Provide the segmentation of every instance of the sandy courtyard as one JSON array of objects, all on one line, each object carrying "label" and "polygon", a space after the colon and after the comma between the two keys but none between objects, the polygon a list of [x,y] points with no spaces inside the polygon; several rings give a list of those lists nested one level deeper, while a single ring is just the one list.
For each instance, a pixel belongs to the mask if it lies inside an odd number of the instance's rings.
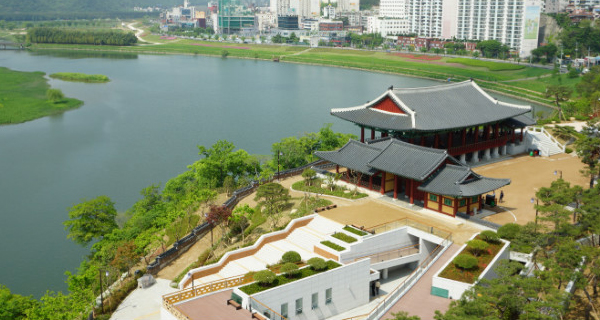
[{"label": "sandy courtyard", "polygon": [[[488,177],[511,179],[511,184],[502,189],[505,195],[503,203],[499,204],[499,213],[485,219],[500,224],[512,222],[523,224],[535,220],[535,209],[531,201],[537,190],[542,187],[549,187],[552,181],[559,179],[561,172],[564,180],[574,185],[580,185],[587,189],[589,182],[588,178],[583,177],[580,171],[584,166],[575,154],[560,154],[550,157],[532,157],[525,155],[495,163],[473,168],[475,172]],[[495,193],[498,198],[499,191]],[[556,170],[558,175],[553,175]]]}]

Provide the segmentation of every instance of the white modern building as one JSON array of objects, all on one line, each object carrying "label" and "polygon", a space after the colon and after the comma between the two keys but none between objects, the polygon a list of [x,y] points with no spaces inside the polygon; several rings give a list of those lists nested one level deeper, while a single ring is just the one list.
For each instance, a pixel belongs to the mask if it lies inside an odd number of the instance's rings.
[{"label": "white modern building", "polygon": [[370,22],[371,31],[381,33],[382,36],[405,34],[409,32],[410,28],[410,22],[409,5],[411,0],[380,0],[380,9],[377,21]]},{"label": "white modern building", "polygon": [[443,2],[453,2],[453,0],[410,0],[409,2],[408,11],[410,19],[410,32],[418,35],[422,37],[428,37],[437,38],[441,37],[442,31]]}]

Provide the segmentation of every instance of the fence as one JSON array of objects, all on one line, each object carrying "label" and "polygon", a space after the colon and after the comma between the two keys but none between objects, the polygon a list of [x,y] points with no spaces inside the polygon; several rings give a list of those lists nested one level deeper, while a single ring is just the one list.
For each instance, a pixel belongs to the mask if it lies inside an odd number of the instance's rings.
[{"label": "fence", "polygon": [[371,231],[376,234],[396,229],[402,227],[407,226],[429,233],[437,236],[444,239],[450,237],[452,233],[446,230],[431,226],[412,220],[408,218],[404,218],[393,221],[369,227],[364,229]]},{"label": "fence", "polygon": [[[173,247],[158,255],[153,262],[147,266],[147,272],[155,275],[164,267],[184,253],[199,239],[212,229],[211,224],[205,223],[192,230],[192,232],[183,238],[174,243]],[[324,166],[328,161],[318,160],[303,166],[278,172],[269,179],[258,181],[253,179],[250,184],[234,191],[231,197],[222,204],[231,210],[244,198],[255,191],[260,185],[280,179],[286,178],[300,174],[306,169],[316,166]]]}]

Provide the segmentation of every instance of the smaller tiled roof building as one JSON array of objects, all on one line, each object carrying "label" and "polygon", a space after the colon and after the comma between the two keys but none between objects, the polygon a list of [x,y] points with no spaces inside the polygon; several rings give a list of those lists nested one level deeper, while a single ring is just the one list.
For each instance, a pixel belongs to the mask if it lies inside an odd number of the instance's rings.
[{"label": "smaller tiled roof building", "polygon": [[336,164],[336,171],[340,174],[340,166],[345,167],[347,171],[341,172],[344,180],[367,188],[371,190],[377,190],[384,194],[392,191],[394,199],[404,195],[410,202],[421,201],[426,208],[453,216],[458,212],[470,214],[476,209],[481,207],[481,195],[510,184],[510,179],[496,179],[480,176],[443,150],[419,146],[388,137],[369,143],[363,143],[351,139],[345,146],[335,151],[319,151],[314,154],[320,158]]}]

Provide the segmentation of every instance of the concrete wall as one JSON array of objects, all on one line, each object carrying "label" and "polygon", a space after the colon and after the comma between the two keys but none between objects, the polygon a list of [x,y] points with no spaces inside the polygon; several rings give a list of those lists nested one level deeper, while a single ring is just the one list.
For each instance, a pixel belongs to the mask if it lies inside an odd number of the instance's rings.
[{"label": "concrete wall", "polygon": [[[281,313],[281,304],[288,303],[288,319],[293,320],[316,319],[323,319],[333,316],[369,302],[370,261],[365,259],[335,269],[255,294],[252,297],[276,312]],[[242,307],[247,308],[249,299],[247,295],[235,288],[235,293],[240,295],[243,299]],[[296,301],[300,297],[303,301],[302,314],[296,314]],[[332,303],[325,304],[326,292],[328,288],[332,288]],[[318,293],[318,308],[312,309],[312,293]]]},{"label": "concrete wall", "polygon": [[396,249],[404,246],[413,245],[418,243],[418,239],[408,235],[407,228],[401,228],[374,235],[362,237],[362,241],[355,243],[350,246],[349,244],[343,245],[346,247],[351,249],[340,253],[340,258],[343,263],[349,262],[357,258],[378,253]]}]

